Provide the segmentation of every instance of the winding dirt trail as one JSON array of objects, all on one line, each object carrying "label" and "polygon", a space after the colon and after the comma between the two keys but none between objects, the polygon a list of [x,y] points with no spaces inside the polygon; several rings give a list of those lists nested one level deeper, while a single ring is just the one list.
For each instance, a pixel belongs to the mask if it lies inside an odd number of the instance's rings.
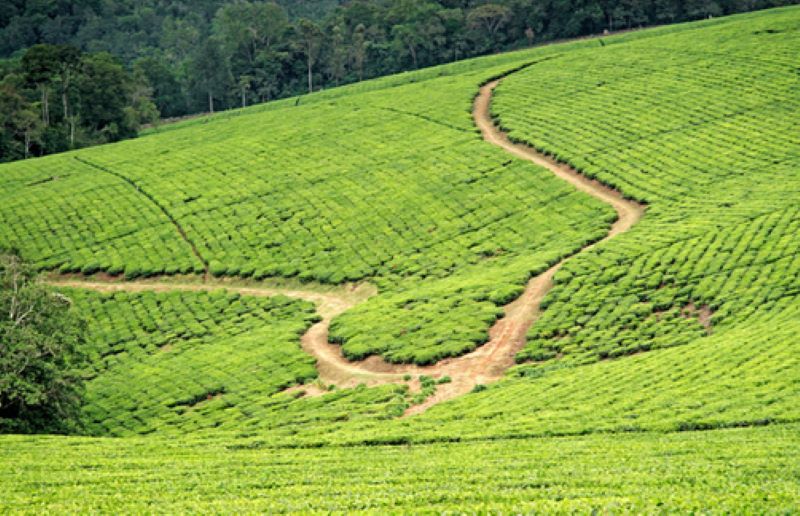
[{"label": "winding dirt trail", "polygon": [[[489,341],[472,352],[456,358],[447,359],[430,366],[388,364],[377,355],[355,363],[342,356],[341,347],[328,343],[328,328],[333,318],[377,293],[375,288],[368,284],[351,285],[324,292],[286,287],[241,285],[211,280],[200,283],[152,280],[129,282],[55,278],[49,281],[53,285],[92,289],[100,291],[162,291],[175,290],[204,291],[222,289],[254,296],[272,296],[280,294],[314,302],[322,319],[302,336],[302,348],[316,358],[320,380],[325,384],[334,384],[340,387],[353,387],[361,383],[372,386],[389,383],[408,383],[413,387],[419,387],[418,380],[404,381],[404,375],[427,375],[437,378],[449,376],[452,382],[438,385],[436,393],[421,404],[410,407],[404,415],[418,414],[439,403],[470,392],[477,385],[498,381],[514,362],[515,355],[525,346],[527,331],[539,316],[542,299],[552,287],[554,274],[569,259],[629,229],[644,215],[645,207],[623,197],[620,193],[525,145],[514,143],[495,125],[491,117],[490,108],[493,90],[501,82],[499,78],[482,86],[474,103],[474,119],[485,140],[522,159],[530,161],[549,170],[578,189],[610,205],[616,210],[618,218],[603,239],[581,249],[530,280],[521,296],[504,307],[504,316],[493,325],[489,332]],[[292,388],[310,396],[324,394],[324,390],[311,386]]]},{"label": "winding dirt trail", "polygon": [[317,358],[321,379],[347,388],[362,383],[372,385],[401,381],[404,375],[426,375],[438,378],[449,376],[452,382],[438,385],[436,393],[421,404],[411,406],[404,415],[418,414],[439,403],[470,392],[477,385],[498,381],[515,362],[515,356],[525,345],[527,331],[539,316],[542,299],[553,286],[553,276],[569,259],[629,229],[644,215],[645,206],[625,198],[618,192],[595,180],[589,179],[567,165],[556,161],[526,145],[514,143],[493,123],[490,110],[493,89],[500,83],[500,78],[483,86],[475,100],[473,113],[475,122],[486,141],[498,146],[520,158],[530,161],[549,170],[578,189],[612,206],[619,216],[605,237],[596,243],[586,246],[529,281],[522,295],[504,307],[504,316],[493,325],[489,332],[489,341],[472,352],[456,358],[447,359],[430,366],[388,364],[376,355],[359,362],[350,362],[344,358],[339,347],[328,343],[327,320],[309,330],[303,338],[303,347]]}]

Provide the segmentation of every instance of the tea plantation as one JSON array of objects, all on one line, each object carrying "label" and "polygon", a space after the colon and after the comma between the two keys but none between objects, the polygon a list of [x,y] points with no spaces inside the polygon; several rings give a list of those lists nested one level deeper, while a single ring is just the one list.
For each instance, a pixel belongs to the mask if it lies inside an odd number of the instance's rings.
[{"label": "tea plantation", "polygon": [[[800,313],[800,7],[790,7],[522,50],[399,75],[165,126],[136,140],[0,166],[0,243],[15,248],[52,277],[75,273],[141,287],[146,276],[161,288],[105,293],[61,287],[88,323],[90,362],[80,436],[0,436],[0,512],[160,512],[452,512],[793,513],[800,505]],[[443,385],[415,374],[387,384],[365,374],[364,385],[342,387],[321,381],[323,365],[306,352],[308,329],[326,326],[331,314],[303,299],[236,293],[232,286],[286,282],[287,290],[352,289],[359,283],[373,284],[377,294],[333,315],[328,337],[356,369],[376,362],[430,364],[479,349],[506,305],[522,294],[526,282],[564,259],[512,366],[500,380],[406,418],[403,411]],[[605,236],[617,216],[610,206],[482,139],[471,118],[472,103],[480,85],[499,77],[491,113],[508,134],[647,205],[644,217],[628,231],[582,251]],[[178,281],[212,289],[169,290]]]},{"label": "tea plantation", "polygon": [[[581,170],[649,204],[647,216],[634,230],[594,253],[583,254],[566,264],[558,275],[543,318],[530,330],[530,344],[518,358],[539,360],[565,355],[582,361],[687,343],[703,335],[742,323],[755,313],[800,293],[800,208],[800,129],[800,83],[797,68],[800,33],[796,16],[766,16],[707,28],[692,34],[677,33],[597,50],[576,51],[513,74],[498,87],[494,110],[511,134],[567,161]],[[709,318],[705,330],[697,319]]]},{"label": "tea plantation", "polygon": [[[527,278],[604,234],[614,211],[566,185],[544,170],[533,168],[484,143],[475,131],[469,109],[476,85],[487,75],[507,70],[509,65],[393,87],[390,96],[383,91],[343,97],[335,102],[316,102],[218,119],[120,144],[8,165],[3,184],[0,237],[45,268],[88,273],[101,271],[133,277],[209,271],[212,275],[260,278],[280,276],[332,283],[369,279],[379,287],[382,294],[337,321],[331,334],[344,344],[344,354],[353,360],[375,352],[394,362],[430,363],[469,351],[487,339],[487,328],[501,312],[499,306],[518,296]],[[94,209],[78,210],[85,196]],[[103,209],[114,214],[103,219]]]},{"label": "tea plantation", "polygon": [[800,427],[791,425],[659,435],[628,434],[433,445],[303,449],[233,449],[223,441],[165,440],[150,438],[103,439],[42,437],[35,440],[14,436],[4,438],[0,453],[0,482],[3,486],[2,508],[18,513],[71,512],[183,513],[188,512],[297,512],[302,513],[521,512],[692,512],[791,513],[796,509],[800,454],[797,437]]}]

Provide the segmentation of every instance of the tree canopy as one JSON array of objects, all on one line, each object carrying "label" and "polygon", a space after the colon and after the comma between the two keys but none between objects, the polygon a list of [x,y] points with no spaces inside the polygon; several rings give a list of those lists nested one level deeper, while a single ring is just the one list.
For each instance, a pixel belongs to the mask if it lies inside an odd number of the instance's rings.
[{"label": "tree canopy", "polygon": [[152,89],[145,68],[130,73],[117,58],[106,52],[84,54],[78,48],[65,44],[36,44],[25,51],[20,58],[6,61],[0,87],[0,162],[42,155],[135,136],[141,124],[157,120],[160,114],[151,100]]}]

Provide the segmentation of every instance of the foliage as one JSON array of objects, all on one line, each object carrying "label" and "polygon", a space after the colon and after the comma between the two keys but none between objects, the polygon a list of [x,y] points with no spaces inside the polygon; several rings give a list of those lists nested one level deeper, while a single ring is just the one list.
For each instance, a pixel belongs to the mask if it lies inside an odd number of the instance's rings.
[{"label": "foliage", "polygon": [[159,114],[150,99],[151,91],[146,73],[130,75],[115,58],[107,53],[81,54],[77,48],[67,45],[37,44],[26,50],[19,60],[9,61],[2,74],[0,85],[0,103],[2,110],[0,145],[0,162],[42,155],[135,136],[140,126],[158,119]]},{"label": "foliage", "polygon": [[227,436],[214,439],[171,438],[121,439],[60,438],[0,436],[0,484],[4,489],[0,511],[26,513],[36,510],[59,513],[119,512],[321,513],[459,513],[469,510],[491,513],[590,513],[594,512],[653,513],[792,513],[796,509],[800,454],[797,437],[800,426],[785,426],[681,433],[668,435],[642,433],[561,438],[518,439],[430,445],[295,449],[253,449],[235,447]]},{"label": "foliage", "polygon": [[[0,233],[42,267],[85,273],[104,271],[131,277],[204,271],[204,261],[214,276],[288,277],[334,284],[369,279],[386,292],[335,320],[331,333],[351,359],[377,353],[394,362],[430,363],[471,350],[486,341],[488,327],[501,313],[499,307],[513,299],[532,274],[604,234],[614,214],[609,208],[570,188],[546,172],[513,159],[476,138],[468,108],[476,86],[488,72],[466,67],[467,72],[410,83],[393,88],[391,97],[381,90],[347,96],[348,109],[321,101],[253,109],[229,120],[222,117],[114,146],[84,150],[75,155],[54,156],[41,163],[17,163],[6,167]],[[173,220],[196,247],[202,262],[172,225]],[[112,210],[103,203],[110,194],[118,200]],[[68,215],[79,198],[83,209],[74,216]],[[60,238],[44,237],[53,227]],[[53,170],[65,171],[51,181]]]},{"label": "foliage", "polygon": [[[120,439],[3,436],[0,440],[0,510],[8,512],[462,512],[792,512],[797,505],[800,337],[797,231],[798,164],[796,62],[798,8],[671,27],[475,60],[354,85],[240,111],[185,122],[136,141],[3,166],[0,172],[0,241],[14,243],[41,268],[140,275],[197,271],[239,276],[289,275],[334,283],[367,277],[382,293],[333,320],[331,332],[353,358],[377,352],[392,360],[429,362],[477,346],[502,304],[516,296],[527,278],[606,232],[614,214],[535,167],[515,161],[477,139],[468,112],[477,84],[524,64],[534,64],[506,78],[498,90],[494,111],[513,134],[650,204],[646,216],[633,230],[564,264],[520,359],[508,377],[412,417],[398,418],[411,403],[422,401],[402,386],[339,388],[312,397],[281,389],[314,378],[313,364],[298,346],[298,335],[316,319],[309,303],[208,293],[68,294],[89,320],[88,404],[80,414],[92,434],[128,436]],[[425,394],[450,387],[419,376]]]},{"label": "foliage", "polygon": [[529,345],[517,358],[543,360],[558,356],[568,360],[589,361],[684,344],[747,319],[758,308],[795,295],[800,287],[800,244],[794,236],[800,227],[796,200],[800,191],[800,141],[792,127],[800,113],[795,56],[800,40],[797,10],[707,24],[701,31],[669,33],[624,44],[578,50],[535,65],[507,78],[499,88],[493,110],[511,134],[567,161],[585,173],[650,204],[646,216],[630,234],[568,262],[555,277],[556,287],[545,300],[546,311],[529,333]]},{"label": "foliage", "polygon": [[62,432],[74,429],[76,412],[81,401],[83,382],[80,374],[84,359],[82,346],[84,337],[83,325],[72,306],[72,299],[47,289],[37,281],[35,271],[22,262],[15,254],[1,254],[0,259],[0,361],[0,432],[28,433],[33,432]]},{"label": "foliage", "polygon": [[[532,274],[604,234],[612,213],[544,172],[513,160],[476,139],[466,110],[478,82],[527,61],[537,64],[506,79],[497,92],[496,110],[518,139],[526,135],[514,127],[535,127],[536,146],[570,145],[591,158],[571,158],[573,164],[651,203],[646,219],[619,245],[603,246],[570,262],[556,276],[557,286],[545,300],[545,310],[519,360],[564,359],[585,362],[687,343],[746,314],[751,303],[792,292],[796,285],[790,236],[796,224],[794,207],[772,213],[796,182],[786,138],[792,105],[790,70],[778,60],[716,60],[707,75],[685,72],[700,66],[694,49],[726,43],[732,56],[745,56],[767,44],[780,57],[791,42],[792,11],[701,23],[702,32],[671,28],[608,39],[606,46],[585,42],[456,65],[314,95],[298,106],[288,101],[194,123],[123,145],[81,152],[81,163],[67,157],[6,168],[2,233],[41,267],[87,272],[102,270],[134,276],[204,270],[167,218],[141,194],[150,195],[183,229],[216,276],[283,276],[334,283],[371,279],[383,293],[335,319],[330,335],[353,360],[377,353],[390,361],[428,363],[470,351],[486,341],[489,326]],[[573,104],[592,117],[587,128],[610,121],[617,97],[624,95],[627,105],[644,119],[624,129],[641,131],[634,151],[611,131],[589,131],[577,122]],[[727,141],[746,140],[750,170],[773,158],[779,162],[766,171],[773,181],[742,173],[742,156],[709,159],[704,142],[724,129]],[[667,104],[654,116],[645,109],[640,83],[628,80],[638,65],[650,71]],[[777,78],[767,93],[777,100],[761,110],[758,96],[735,95],[757,74]],[[576,93],[562,98],[543,86],[564,76],[565,61],[584,73],[569,80]],[[665,163],[659,139],[645,137],[654,132],[685,152],[675,155],[670,174],[657,173]],[[629,71],[617,78],[580,67],[615,67],[625,62]],[[725,112],[756,109],[738,125],[726,125]],[[676,49],[662,60],[639,61],[667,44]],[[632,151],[638,164],[654,167],[646,177],[627,164]],[[704,87],[717,73],[730,78],[725,86]],[[760,264],[775,262],[774,273],[759,275]],[[74,199],[81,199],[82,214],[69,217]],[[710,176],[719,173],[725,186],[720,195]],[[698,102],[710,108],[708,115],[692,115]],[[119,200],[111,211],[103,203],[111,192]],[[704,168],[686,165],[684,154],[692,155]],[[54,181],[52,170],[71,171]],[[95,167],[123,175],[98,174]],[[98,188],[84,189],[87,177]],[[766,240],[767,227],[777,238]],[[767,130],[757,120],[771,120]]]},{"label": "foliage", "polygon": [[[317,317],[311,304],[282,297],[268,298],[243,297],[219,291],[212,293],[198,292],[93,294],[76,290],[68,292],[89,320],[86,350],[90,358],[90,371],[86,386],[86,402],[81,414],[85,431],[98,435],[160,432],[188,432],[212,428],[245,430],[251,424],[267,425],[278,414],[286,414],[286,405],[294,399],[284,395],[272,396],[289,387],[311,381],[317,377],[313,359],[303,352],[298,344],[299,337]],[[350,393],[338,397],[350,398]]]},{"label": "foliage", "polygon": [[[206,0],[190,2],[186,0],[124,2],[119,0],[82,2],[5,2],[0,17],[0,57],[18,56],[27,52],[41,52],[40,70],[50,75],[50,66],[68,71],[68,60],[55,58],[53,49],[80,49],[87,52],[109,52],[121,60],[129,70],[145,67],[144,77],[162,116],[170,117],[242,106],[402,71],[562,38],[702,18],[793,3],[789,0],[657,0],[642,2],[627,0],[536,1],[532,0],[458,1],[447,0],[353,1],[326,0],[310,2],[297,1]],[[104,141],[93,134],[75,135],[75,122],[70,122],[68,131],[40,130],[21,119],[11,133],[14,145],[5,145],[0,156],[6,160],[51,153]],[[32,103],[39,96],[48,105],[48,90],[56,89],[46,81],[34,81],[39,95],[27,95]],[[45,129],[48,125],[47,108],[43,111]],[[118,126],[119,136],[127,132]]]}]

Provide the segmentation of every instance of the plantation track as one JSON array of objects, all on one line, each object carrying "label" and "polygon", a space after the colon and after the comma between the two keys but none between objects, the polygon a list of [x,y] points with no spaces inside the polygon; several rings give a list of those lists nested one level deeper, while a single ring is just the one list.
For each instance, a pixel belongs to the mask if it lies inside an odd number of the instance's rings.
[{"label": "plantation track", "polygon": [[[624,198],[620,193],[525,145],[512,142],[504,132],[494,124],[490,110],[493,89],[501,82],[502,77],[482,86],[474,103],[474,120],[486,141],[518,157],[547,169],[576,188],[612,206],[619,216],[604,238],[577,251],[530,280],[521,296],[504,307],[504,315],[490,329],[488,342],[471,352],[460,357],[447,359],[430,366],[422,366],[386,363],[379,355],[355,362],[349,361],[343,356],[340,347],[329,343],[328,332],[331,319],[375,294],[377,289],[368,284],[351,285],[324,292],[279,286],[241,285],[212,280],[182,283],[172,278],[129,282],[112,279],[102,281],[75,278],[54,277],[48,282],[57,286],[89,289],[106,292],[119,291],[205,291],[222,289],[250,296],[286,295],[315,303],[322,319],[308,330],[301,339],[303,349],[316,358],[320,380],[325,384],[334,384],[340,387],[353,387],[361,383],[372,386],[389,383],[409,383],[414,389],[419,386],[418,379],[404,380],[404,376],[428,375],[437,378],[449,376],[452,381],[438,385],[436,393],[424,402],[409,408],[405,415],[417,414],[436,404],[470,392],[477,385],[498,381],[515,362],[515,356],[525,345],[527,331],[539,316],[541,301],[553,285],[553,276],[567,260],[629,229],[644,215],[645,206]],[[324,390],[315,386],[291,388],[310,396],[324,394]]]}]

